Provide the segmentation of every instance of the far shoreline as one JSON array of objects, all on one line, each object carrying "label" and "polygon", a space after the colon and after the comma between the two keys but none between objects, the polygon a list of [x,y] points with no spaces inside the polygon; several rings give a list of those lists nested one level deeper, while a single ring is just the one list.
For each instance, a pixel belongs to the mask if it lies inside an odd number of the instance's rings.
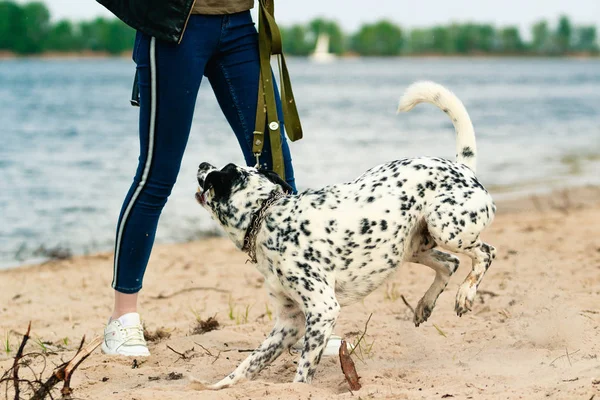
[{"label": "far shoreline", "polygon": [[[391,56],[366,56],[353,53],[346,53],[341,55],[337,55],[337,60],[360,59],[531,59],[554,60],[572,59],[581,60],[596,60],[600,59],[600,53],[596,54],[584,53],[572,53],[560,55],[525,53],[526,54],[510,53],[475,53],[461,54],[457,53],[451,54],[436,53],[406,54]],[[131,58],[132,50],[128,50],[118,54],[113,54],[106,52],[89,51],[77,52],[48,52],[23,55],[8,51],[0,51],[0,61],[11,60],[70,60],[93,59],[116,59]],[[291,58],[297,58],[308,59],[310,56],[290,55],[287,56]]]}]

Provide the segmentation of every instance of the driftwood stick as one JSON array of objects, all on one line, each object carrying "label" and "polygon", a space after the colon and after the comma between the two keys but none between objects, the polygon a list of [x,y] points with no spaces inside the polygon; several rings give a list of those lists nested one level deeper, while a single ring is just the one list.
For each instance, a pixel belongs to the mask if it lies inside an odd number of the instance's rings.
[{"label": "driftwood stick", "polygon": [[31,398],[31,400],[42,400],[49,394],[53,387],[61,381],[66,382],[62,390],[63,398],[69,398],[72,391],[70,387],[70,380],[73,373],[77,368],[102,342],[102,337],[97,337],[84,348],[83,345],[86,337],[84,337],[76,354],[70,361],[59,366],[49,378],[44,382],[40,382],[41,385]]},{"label": "driftwood stick", "polygon": [[71,378],[73,373],[85,359],[87,359],[91,354],[103,341],[102,337],[98,336],[84,348],[82,349],[85,339],[84,335],[78,351],[73,359],[69,362],[65,368],[64,373],[64,383],[63,387],[61,391],[63,397],[71,395],[72,391],[70,384]]},{"label": "driftwood stick", "polygon": [[355,365],[350,355],[352,354],[348,352],[347,344],[345,340],[342,340],[341,345],[339,349],[339,355],[341,367],[343,373],[352,391],[358,391],[361,387],[359,380],[360,379],[356,371]]},{"label": "driftwood stick", "polygon": [[[40,385],[31,398],[31,400],[42,400],[46,398],[46,396],[50,394],[50,392],[55,385],[59,383],[61,379],[55,374],[53,374],[44,382],[39,381]],[[64,368],[64,363],[63,366]]]}]

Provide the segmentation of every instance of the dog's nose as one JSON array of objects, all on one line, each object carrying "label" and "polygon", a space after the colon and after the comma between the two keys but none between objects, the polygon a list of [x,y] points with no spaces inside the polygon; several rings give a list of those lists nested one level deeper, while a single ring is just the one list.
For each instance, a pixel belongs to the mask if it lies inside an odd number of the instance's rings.
[{"label": "dog's nose", "polygon": [[206,170],[213,168],[214,168],[210,163],[206,162],[202,162],[199,166],[199,171]]},{"label": "dog's nose", "polygon": [[198,183],[200,187],[204,187],[204,182],[208,172],[215,169],[215,167],[211,165],[212,164],[206,162],[202,162],[199,166],[197,174],[197,177]]}]

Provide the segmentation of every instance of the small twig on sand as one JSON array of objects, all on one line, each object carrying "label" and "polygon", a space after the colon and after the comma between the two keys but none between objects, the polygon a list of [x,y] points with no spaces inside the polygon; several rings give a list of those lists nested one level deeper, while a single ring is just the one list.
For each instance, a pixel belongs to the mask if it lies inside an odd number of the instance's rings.
[{"label": "small twig on sand", "polygon": [[553,361],[548,365],[551,366],[553,365],[555,361],[564,357],[567,357],[569,361],[569,364],[572,365],[570,359],[570,355],[573,355],[580,351],[579,349],[569,354],[567,348],[566,350],[566,354],[558,357],[553,360]]},{"label": "small twig on sand", "polygon": [[216,357],[207,349],[202,345],[196,342],[193,342],[205,351],[207,355],[214,358],[213,362],[210,364],[214,364],[220,356],[221,352],[220,350]]},{"label": "small twig on sand", "polygon": [[177,361],[180,359],[187,360],[191,358],[186,353],[195,351],[194,350],[193,346],[190,350],[188,350],[183,353],[177,351],[168,345],[166,345],[167,348],[179,356],[179,359],[175,361]]},{"label": "small twig on sand", "polygon": [[361,342],[365,336],[367,332],[368,325],[373,314],[374,313],[371,313],[365,324],[365,327],[363,332],[361,336],[352,349],[349,354],[350,357],[359,346]]},{"label": "small twig on sand", "polygon": [[231,291],[229,290],[221,289],[213,287],[192,287],[190,288],[185,288],[175,292],[168,295],[160,294],[157,296],[150,297],[153,299],[161,300],[164,299],[168,299],[180,294],[181,294],[194,291],[215,291],[221,293],[230,293]]},{"label": "small twig on sand", "polygon": [[339,351],[339,355],[342,372],[343,372],[350,387],[351,391],[355,391],[360,389],[361,385],[359,381],[359,377],[356,371],[355,365],[350,355],[353,353],[348,353],[347,343],[343,339]]},{"label": "small twig on sand", "polygon": [[175,350],[171,347],[168,344],[166,347],[173,352],[181,357],[181,358],[186,359],[186,358],[185,354],[179,352]]},{"label": "small twig on sand", "polygon": [[570,379],[563,379],[562,382],[573,382],[579,380],[579,378],[577,377]]},{"label": "small twig on sand", "polygon": [[202,348],[207,354],[208,355],[212,357],[214,357],[212,353],[202,345],[196,342],[194,342],[194,343]]},{"label": "small twig on sand", "polygon": [[480,391],[480,392],[484,392],[486,390],[475,385],[471,383],[466,383],[465,386],[470,388],[474,388]]},{"label": "small twig on sand", "polygon": [[405,305],[410,309],[414,316],[415,313],[415,311],[414,309],[409,303],[404,296],[405,295],[401,295],[401,298]]},{"label": "small twig on sand", "polygon": [[18,375],[19,367],[19,363],[23,355],[24,348],[26,344],[30,337],[31,323],[30,321],[26,334],[24,336],[17,353],[14,359],[13,368],[13,374],[15,393],[15,399],[20,399],[19,379]]},{"label": "small twig on sand", "polygon": [[220,352],[236,352],[240,353],[251,352],[255,351],[255,349],[228,349],[224,350],[220,350]]}]

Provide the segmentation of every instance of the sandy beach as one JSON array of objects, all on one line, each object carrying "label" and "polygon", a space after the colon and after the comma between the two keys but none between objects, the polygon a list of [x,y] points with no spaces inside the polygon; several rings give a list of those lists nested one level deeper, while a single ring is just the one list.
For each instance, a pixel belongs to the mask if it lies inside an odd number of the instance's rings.
[{"label": "sandy beach", "polygon": [[[500,253],[482,283],[473,311],[459,319],[454,312],[454,297],[471,264],[465,260],[438,301],[429,321],[415,329],[411,312],[401,299],[401,294],[414,307],[433,279],[433,271],[421,265],[404,264],[387,283],[358,304],[343,309],[334,333],[356,342],[372,313],[362,344],[353,357],[363,388],[353,394],[344,379],[337,357],[323,358],[313,384],[292,384],[297,354],[284,354],[254,380],[217,392],[196,390],[187,377],[191,376],[211,384],[228,375],[267,334],[273,324],[261,275],[226,238],[215,238],[189,243],[157,246],[150,261],[141,296],[141,314],[149,333],[163,332],[166,337],[148,343],[152,356],[146,359],[105,357],[98,348],[75,372],[72,383],[76,399],[358,399],[600,399],[600,188],[591,187],[539,196],[500,201],[497,219],[482,237],[497,248]],[[112,252],[0,271],[0,377],[10,366],[28,322],[32,322],[32,338],[25,351],[48,351],[47,377],[52,366],[72,357],[83,334],[90,340],[100,334],[111,311]],[[200,320],[206,321],[211,316],[218,321],[220,328],[203,334],[193,332]],[[38,358],[29,367],[40,372],[42,365]]]}]

